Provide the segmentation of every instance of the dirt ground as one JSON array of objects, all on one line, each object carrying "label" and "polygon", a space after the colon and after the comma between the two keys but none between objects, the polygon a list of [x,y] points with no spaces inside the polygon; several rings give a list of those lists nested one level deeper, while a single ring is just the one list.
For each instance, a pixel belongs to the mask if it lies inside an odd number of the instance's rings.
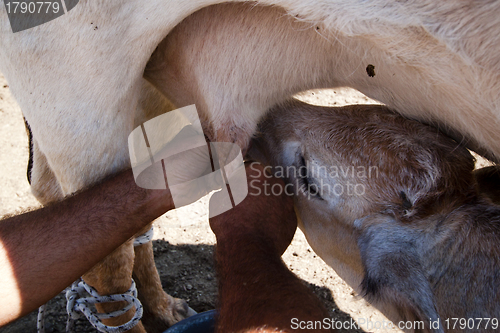
[{"label": "dirt ground", "polygon": [[[217,296],[215,274],[213,266],[213,249],[215,238],[209,227],[207,214],[208,198],[206,197],[194,204],[172,211],[159,218],[155,223],[154,251],[156,263],[164,290],[174,296],[186,299],[191,307],[199,312],[214,309]],[[28,158],[28,145],[21,110],[11,95],[5,79],[0,73],[0,215],[15,213],[38,205],[36,199],[31,195],[26,176],[26,169]],[[344,321],[363,319],[367,321],[382,323],[386,318],[362,299],[328,266],[317,256],[307,243],[303,234],[298,230],[295,238],[283,257],[289,268],[305,282],[323,301],[330,310],[331,318]],[[308,92],[301,96],[310,103],[328,105],[338,105],[368,103],[375,103],[354,90],[345,89]],[[45,319],[47,332],[63,332],[66,320],[64,295],[61,294],[49,302]],[[23,333],[36,332],[36,311],[8,326],[0,328],[0,333],[22,332]],[[97,332],[85,320],[77,320],[76,332]],[[395,329],[378,329],[370,328],[365,325],[362,330],[354,329],[341,332],[400,332]]]}]

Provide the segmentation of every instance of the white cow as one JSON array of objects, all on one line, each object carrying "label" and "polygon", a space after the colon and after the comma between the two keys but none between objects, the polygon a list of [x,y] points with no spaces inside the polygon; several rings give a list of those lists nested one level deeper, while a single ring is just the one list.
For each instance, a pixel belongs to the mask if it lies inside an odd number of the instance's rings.
[{"label": "white cow", "polygon": [[[180,107],[192,99],[198,104],[211,138],[220,141],[229,140],[238,142],[244,149],[260,117],[271,106],[296,92],[311,88],[349,85],[413,118],[435,123],[459,138],[463,135],[474,146],[496,160],[500,160],[500,107],[497,102],[500,88],[500,4],[495,1],[483,1],[480,6],[473,1],[434,1],[428,0],[405,2],[386,0],[262,0],[258,4],[278,6],[283,9],[237,10],[239,16],[234,16],[231,7],[221,7],[198,15],[205,22],[192,21],[178,28],[189,33],[171,37],[180,48],[191,37],[197,47],[196,36],[204,36],[207,58],[185,49],[177,56],[179,63],[166,63],[172,69],[180,69],[175,76],[183,90],[167,91],[171,81],[162,74],[169,71],[154,67],[162,63],[161,50],[177,50],[163,45],[148,68],[148,78]],[[116,4],[104,0],[89,1],[81,0],[75,8],[59,18],[37,27],[12,34],[4,6],[0,4],[0,66],[33,131],[36,149],[34,190],[45,203],[73,192],[127,166],[128,162],[127,137],[136,124],[146,119],[141,98],[144,94],[143,72],[155,48],[184,18],[203,7],[220,2],[216,0],[173,0],[151,1],[126,0]],[[167,296],[153,317],[161,317],[170,324],[183,317],[186,309],[181,302],[175,311]],[[129,286],[131,269],[116,273],[117,286],[98,288],[100,292],[121,292]],[[255,34],[245,33],[240,24],[256,29]],[[132,245],[127,243],[119,253],[132,253]],[[150,116],[165,111],[163,107],[148,111]],[[234,43],[240,48],[226,49],[225,43]],[[93,273],[86,276],[91,284],[97,279]],[[301,71],[296,65],[310,64]]]}]

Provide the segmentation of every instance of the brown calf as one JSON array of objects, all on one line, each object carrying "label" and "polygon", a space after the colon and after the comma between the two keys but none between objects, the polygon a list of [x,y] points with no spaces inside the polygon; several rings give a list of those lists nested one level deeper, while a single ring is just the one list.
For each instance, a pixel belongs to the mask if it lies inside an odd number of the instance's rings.
[{"label": "brown calf", "polygon": [[434,128],[406,119],[383,106],[356,105],[340,108],[322,108],[292,100],[275,108],[260,127],[261,134],[250,154],[262,157],[274,167],[275,175],[286,178],[296,194],[295,202],[300,225],[313,249],[355,289],[366,297],[396,324],[420,320],[433,332],[492,332],[497,330],[500,311],[500,208],[490,200],[498,200],[499,189],[485,184],[485,180],[498,182],[498,171],[485,170],[476,173],[479,185],[473,176],[474,159],[466,149]]}]

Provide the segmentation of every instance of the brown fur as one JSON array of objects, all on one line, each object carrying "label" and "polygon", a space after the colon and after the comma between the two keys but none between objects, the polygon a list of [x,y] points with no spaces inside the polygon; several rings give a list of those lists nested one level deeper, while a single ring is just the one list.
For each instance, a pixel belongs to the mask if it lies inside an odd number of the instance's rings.
[{"label": "brown fur", "polygon": [[489,198],[495,203],[500,204],[500,167],[497,165],[493,166],[485,167],[475,171],[474,174],[478,184],[479,190],[481,192]]},{"label": "brown fur", "polygon": [[[259,150],[258,156],[264,157],[278,172],[282,166],[298,166],[305,160],[308,171],[306,175],[290,174],[287,180],[295,186],[299,225],[304,231],[312,247],[349,283],[378,307],[394,322],[417,319],[426,322],[431,319],[495,317],[500,316],[500,294],[498,294],[500,270],[500,207],[485,197],[485,193],[495,200],[498,190],[489,189],[479,192],[476,188],[485,188],[482,180],[477,184],[473,175],[474,159],[463,146],[431,127],[403,118],[383,106],[358,105],[339,108],[327,108],[312,106],[296,101],[290,101],[274,108],[260,127],[261,134],[252,149]],[[347,186],[348,182],[362,185],[366,192],[357,195],[335,194],[330,191],[316,192],[295,184],[323,184]],[[358,173],[336,174],[319,172],[319,167],[355,167],[377,166],[377,176],[366,177]],[[493,332],[491,326],[486,330],[484,326],[470,331]]]}]

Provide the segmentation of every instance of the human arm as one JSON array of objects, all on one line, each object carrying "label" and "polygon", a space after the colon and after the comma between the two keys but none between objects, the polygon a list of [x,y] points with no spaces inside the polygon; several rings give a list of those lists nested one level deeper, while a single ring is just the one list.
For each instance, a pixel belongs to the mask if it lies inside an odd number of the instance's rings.
[{"label": "human arm", "polygon": [[[292,317],[304,321],[320,321],[328,317],[328,312],[312,292],[291,272],[281,260],[281,256],[292,240],[297,224],[292,198],[288,196],[265,195],[265,188],[272,188],[284,187],[284,182],[275,178],[266,178],[261,165],[254,164],[246,169],[249,186],[249,194],[241,203],[234,208],[218,216],[211,218],[210,225],[217,238],[216,255],[217,273],[219,281],[219,314],[217,326],[217,332],[273,332],[277,331],[292,332],[297,330],[292,328]],[[319,332],[325,332],[328,330],[315,330]],[[260,195],[256,194],[260,189]]]},{"label": "human arm", "polygon": [[53,297],[153,220],[174,207],[169,190],[147,190],[137,186],[130,169],[90,189],[78,193],[61,201],[37,210],[4,219],[0,223],[0,327],[30,312]]}]

